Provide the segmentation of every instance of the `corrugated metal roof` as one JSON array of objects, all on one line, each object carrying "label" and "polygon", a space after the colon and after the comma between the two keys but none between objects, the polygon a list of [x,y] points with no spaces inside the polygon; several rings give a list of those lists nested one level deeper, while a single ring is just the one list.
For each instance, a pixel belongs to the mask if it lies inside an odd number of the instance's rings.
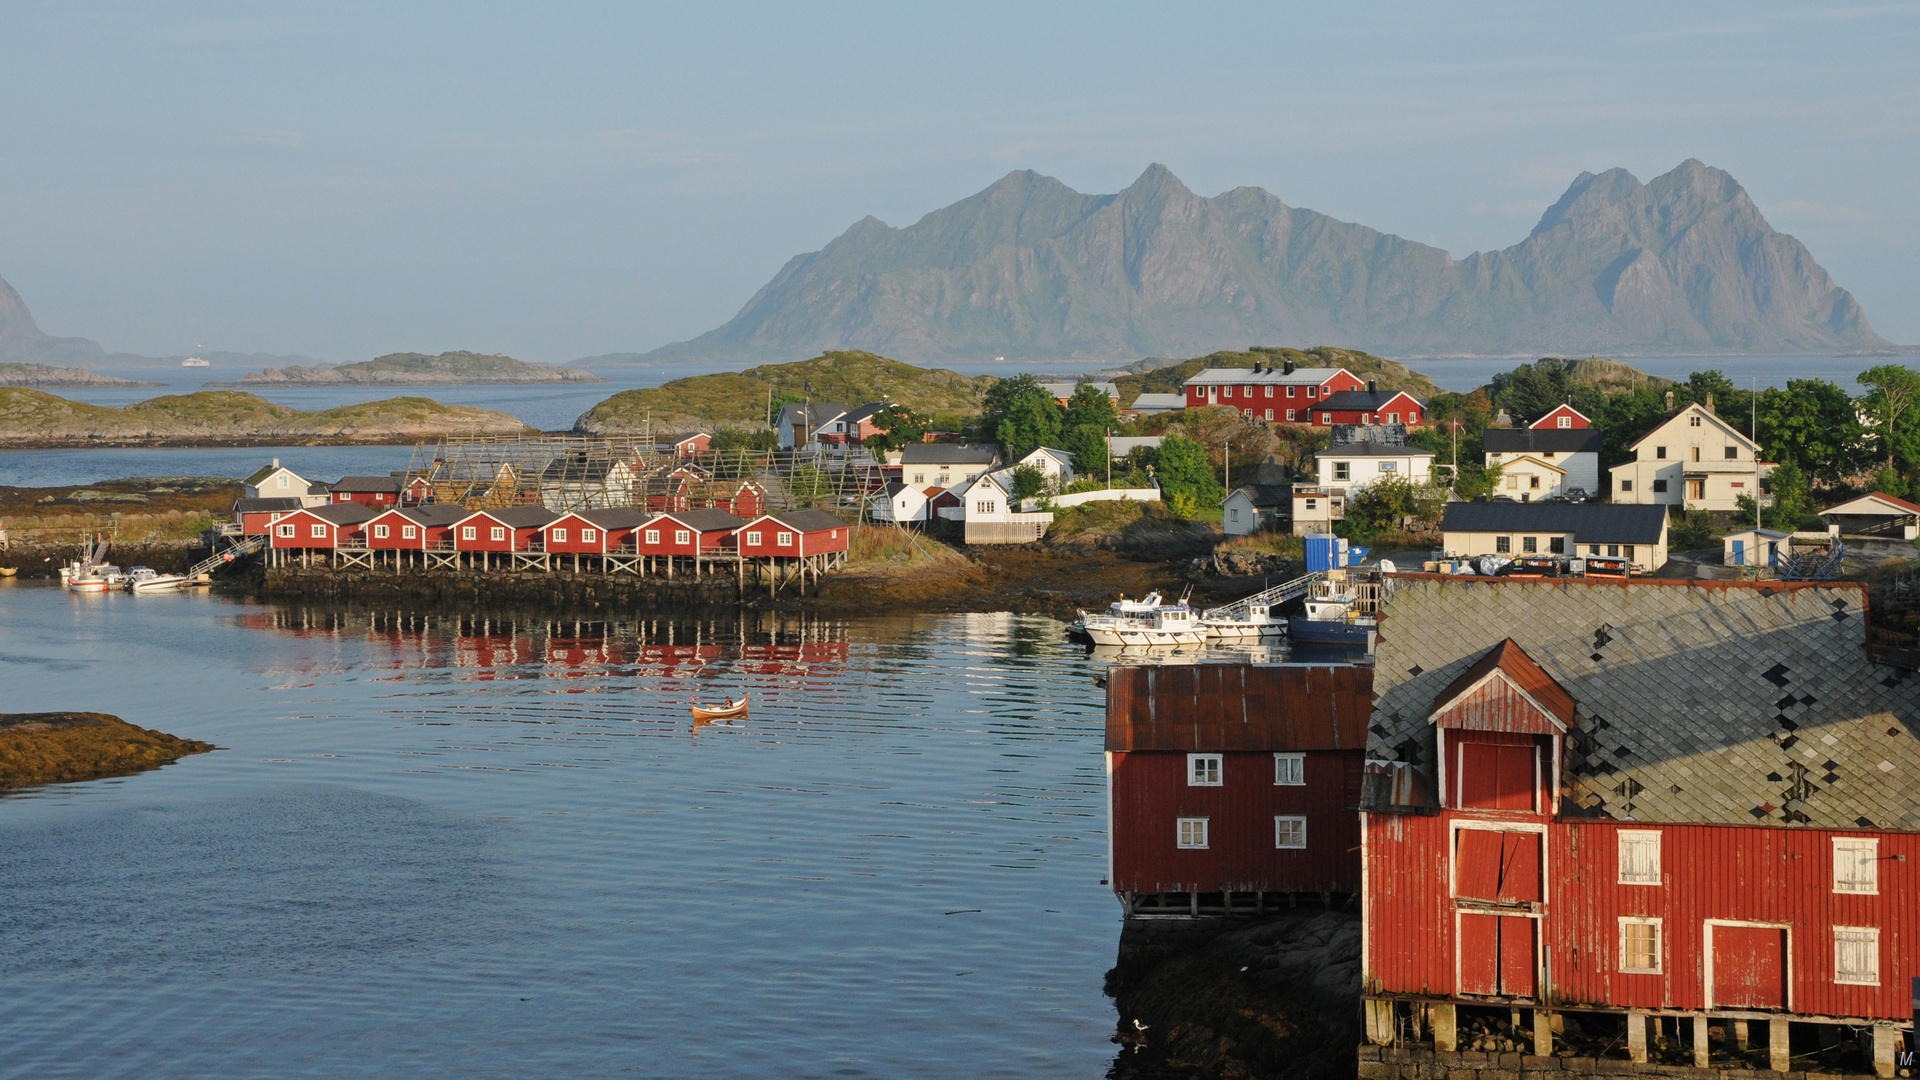
[{"label": "corrugated metal roof", "polygon": [[1357,749],[1365,744],[1373,675],[1370,668],[1350,665],[1288,665],[1208,664],[1185,666],[1119,666],[1108,669],[1106,749],[1112,751],[1309,751]]},{"label": "corrugated metal roof", "polygon": [[1427,720],[1433,701],[1490,648],[1510,638],[1575,701],[1575,732],[1566,759],[1567,811],[1643,821],[1780,824],[1800,820],[1824,828],[1920,829],[1920,675],[1872,664],[1865,649],[1865,591],[1858,584],[1458,579],[1414,575],[1396,577],[1383,608],[1375,670],[1369,756],[1410,761],[1432,777],[1434,738]]},{"label": "corrugated metal roof", "polygon": [[361,493],[399,493],[403,486],[402,481],[392,476],[345,476],[331,486],[334,492]]},{"label": "corrugated metal roof", "polygon": [[274,512],[300,509],[304,504],[304,500],[298,497],[271,497],[267,498],[243,498],[236,500],[233,508],[236,513]]},{"label": "corrugated metal roof", "polygon": [[[699,532],[732,531],[746,524],[746,520],[725,511],[716,509],[691,509],[693,510],[676,511],[658,516],[673,519]],[[836,524],[844,524],[835,518]]]},{"label": "corrugated metal roof", "polygon": [[1503,533],[1572,533],[1578,543],[1658,544],[1665,530],[1668,508],[1659,504],[1489,502],[1453,502],[1446,505],[1441,524],[1442,532]]},{"label": "corrugated metal roof", "polygon": [[1564,725],[1572,723],[1575,712],[1575,704],[1572,698],[1511,639],[1507,638],[1488,652],[1438,695],[1429,712],[1439,714],[1491,672],[1499,671]]},{"label": "corrugated metal roof", "polygon": [[1397,398],[1405,396],[1417,406],[1420,402],[1401,391],[1379,390],[1375,391],[1351,390],[1337,392],[1322,399],[1311,407],[1316,410],[1359,411],[1376,411],[1384,407]]}]

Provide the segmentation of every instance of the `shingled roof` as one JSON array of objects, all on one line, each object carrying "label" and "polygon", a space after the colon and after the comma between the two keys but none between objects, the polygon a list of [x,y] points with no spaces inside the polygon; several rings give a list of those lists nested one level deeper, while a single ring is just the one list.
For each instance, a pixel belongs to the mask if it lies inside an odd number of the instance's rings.
[{"label": "shingled roof", "polygon": [[1650,822],[1809,824],[1824,828],[1920,829],[1920,675],[1872,664],[1865,651],[1864,592],[1860,585],[1711,582],[1464,580],[1418,576],[1396,577],[1382,613],[1368,756],[1411,762],[1431,780],[1434,772],[1431,708],[1461,676],[1509,638],[1575,702],[1563,812]]}]

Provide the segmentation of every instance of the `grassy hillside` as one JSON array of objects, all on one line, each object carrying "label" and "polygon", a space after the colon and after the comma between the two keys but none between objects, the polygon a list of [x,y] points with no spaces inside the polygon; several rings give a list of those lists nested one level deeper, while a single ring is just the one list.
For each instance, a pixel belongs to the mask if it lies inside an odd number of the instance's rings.
[{"label": "grassy hillside", "polygon": [[1141,393],[1178,393],[1187,379],[1202,370],[1210,368],[1250,368],[1257,362],[1263,366],[1276,365],[1291,361],[1300,367],[1342,367],[1361,378],[1377,381],[1381,389],[1405,391],[1422,400],[1428,399],[1438,391],[1431,379],[1397,362],[1356,350],[1322,346],[1305,350],[1280,347],[1258,347],[1246,352],[1222,351],[1142,374],[1123,376],[1114,380],[1120,391],[1123,404],[1129,404]]},{"label": "grassy hillside", "polygon": [[328,367],[289,366],[250,373],[236,383],[210,383],[215,386],[278,384],[369,385],[462,385],[608,381],[588,372],[542,364],[533,364],[502,355],[455,351],[434,355],[407,352],[389,354],[367,361]]},{"label": "grassy hillside", "polygon": [[820,402],[837,402],[854,405],[888,398],[924,413],[975,413],[985,389],[995,381],[992,376],[969,377],[948,370],[920,368],[865,352],[836,350],[805,361],[759,366],[735,373],[720,373],[676,379],[659,387],[626,391],[610,397],[581,416],[575,429],[589,433],[644,432],[650,412],[654,431],[697,425],[761,426],[766,421],[769,395],[789,394]]},{"label": "grassy hillside", "polygon": [[327,442],[405,441],[455,435],[506,435],[532,432],[531,428],[505,413],[465,406],[449,405],[418,397],[402,397],[308,413],[274,403],[253,394],[235,391],[212,391],[159,397],[120,408],[91,405],[28,388],[0,388],[0,445],[255,443],[271,441]]}]

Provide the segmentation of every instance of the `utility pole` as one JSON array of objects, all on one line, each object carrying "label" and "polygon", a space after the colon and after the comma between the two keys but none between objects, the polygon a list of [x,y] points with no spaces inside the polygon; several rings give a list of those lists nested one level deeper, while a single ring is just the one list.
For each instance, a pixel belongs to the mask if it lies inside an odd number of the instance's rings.
[{"label": "utility pole", "polygon": [[1111,491],[1111,475],[1112,453],[1111,443],[1112,437],[1111,428],[1106,434],[1107,465],[1106,472],[1106,487]]},{"label": "utility pole", "polygon": [[[1757,379],[1750,377],[1750,437],[1754,443],[1754,483],[1753,496],[1755,504],[1755,530],[1761,529],[1761,452],[1757,439]],[[1759,539],[1756,534],[1755,542],[1757,547]]]},{"label": "utility pole", "polygon": [[1225,440],[1225,448],[1223,458],[1223,466],[1226,491],[1231,492],[1230,475],[1231,461],[1230,463],[1231,445],[1231,439]]}]

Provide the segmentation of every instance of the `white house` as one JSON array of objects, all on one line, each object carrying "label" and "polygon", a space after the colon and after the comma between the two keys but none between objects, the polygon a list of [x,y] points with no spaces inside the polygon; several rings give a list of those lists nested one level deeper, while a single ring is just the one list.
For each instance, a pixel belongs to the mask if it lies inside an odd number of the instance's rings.
[{"label": "white house", "polygon": [[1667,513],[1664,507],[1597,503],[1562,503],[1454,502],[1447,505],[1440,524],[1447,556],[1499,555],[1514,558],[1535,554],[1625,557],[1639,574],[1653,573],[1666,563],[1667,554]]},{"label": "white house", "polygon": [[[1588,497],[1600,494],[1600,456],[1603,433],[1586,425],[1572,426],[1572,416],[1550,414],[1541,421],[1570,421],[1568,428],[1534,426],[1527,428],[1487,428],[1483,435],[1484,465],[1502,468],[1504,478],[1498,492],[1520,501],[1535,501],[1556,496]],[[1519,465],[1524,458],[1533,459],[1534,465]],[[1570,407],[1563,406],[1559,412],[1573,413]]]},{"label": "white house", "polygon": [[1275,529],[1286,522],[1292,507],[1292,485],[1249,484],[1238,488],[1223,499],[1223,529],[1229,535],[1244,535],[1256,532]]},{"label": "white house", "polygon": [[1064,487],[1075,479],[1071,453],[1065,450],[1046,447],[1040,447],[1021,459],[1012,468],[1027,466],[1038,468],[1051,484],[1057,487]]},{"label": "white house", "polygon": [[1757,528],[1750,528],[1723,536],[1723,564],[1729,566],[1769,568],[1775,555],[1785,559],[1793,554],[1793,533]]},{"label": "white house", "polygon": [[1316,454],[1317,478],[1320,486],[1346,490],[1367,486],[1383,478],[1404,479],[1423,484],[1429,480],[1434,458],[1433,452],[1417,447],[1364,441],[1332,446]]},{"label": "white house", "polygon": [[302,507],[315,507],[327,505],[332,499],[325,485],[317,484],[282,466],[278,458],[274,458],[269,465],[262,467],[243,479],[244,499],[266,499],[289,498],[300,499]]},{"label": "white house", "polygon": [[961,505],[937,511],[942,518],[963,520],[966,544],[1028,543],[1040,539],[1054,518],[1051,512],[1022,512],[1016,506],[1012,495],[1010,469],[977,476],[964,489],[955,491]]},{"label": "white house", "polygon": [[1751,439],[1714,415],[1709,403],[1688,405],[1630,447],[1635,459],[1611,469],[1614,503],[1656,504],[1714,511],[1735,511],[1740,495],[1757,496],[1763,505],[1771,503],[1762,486],[1773,465],[1758,461],[1759,447]]},{"label": "white house", "polygon": [[874,521],[907,524],[929,520],[931,497],[942,489],[935,487],[922,489],[895,482],[888,484],[869,498],[869,514]]},{"label": "white house", "polygon": [[952,488],[968,482],[992,469],[1000,463],[999,448],[992,444],[974,444],[922,443],[905,446],[899,453],[900,482],[919,488],[930,486]]}]

